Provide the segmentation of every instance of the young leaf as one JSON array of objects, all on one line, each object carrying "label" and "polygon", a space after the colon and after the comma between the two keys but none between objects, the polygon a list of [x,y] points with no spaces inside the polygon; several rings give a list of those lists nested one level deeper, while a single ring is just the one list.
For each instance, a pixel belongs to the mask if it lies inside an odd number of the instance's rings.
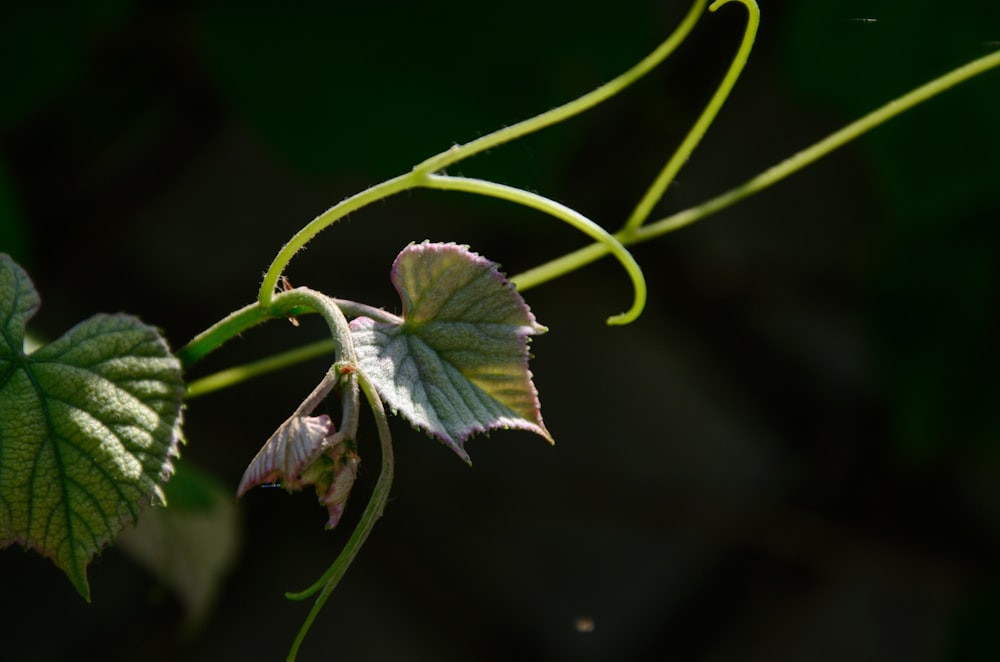
[{"label": "young leaf", "polygon": [[391,278],[403,302],[403,319],[392,323],[360,317],[351,322],[358,363],[387,403],[416,426],[444,442],[468,463],[464,441],[473,434],[497,428],[528,429],[552,441],[541,419],[538,398],[528,368],[528,337],[547,330],[539,325],[519,294],[499,271],[497,265],[459,245],[426,243],[406,247],[394,262]]},{"label": "young leaf", "polygon": [[164,501],[162,487],[172,470],[171,458],[177,455],[183,387],[180,365],[156,330],[127,315],[96,315],[71,329],[59,339],[29,354],[24,351],[25,324],[39,308],[39,299],[27,274],[6,255],[0,254],[0,548],[16,542],[49,557],[65,572],[84,598],[90,600],[85,566],[127,523],[133,523],[144,503]]},{"label": "young leaf", "polygon": [[301,475],[327,448],[327,438],[335,433],[329,416],[323,415],[315,417],[296,414],[285,421],[264,444],[245,471],[237,491],[237,496],[241,497],[252,487],[281,480],[283,487],[290,491],[300,490],[303,485]]},{"label": "young leaf", "polygon": [[245,471],[236,495],[241,497],[254,486],[280,481],[283,488],[289,491],[299,491],[309,484],[314,486],[320,503],[327,507],[329,516],[326,528],[331,529],[338,525],[355,479],[360,460],[354,451],[354,443],[336,431],[328,415],[314,417],[296,413],[284,422],[266,442]]},{"label": "young leaf", "polygon": [[324,455],[331,461],[328,469],[316,483],[320,502],[327,507],[329,516],[326,528],[331,529],[337,525],[343,513],[356,478],[360,459],[346,439],[341,439]]}]

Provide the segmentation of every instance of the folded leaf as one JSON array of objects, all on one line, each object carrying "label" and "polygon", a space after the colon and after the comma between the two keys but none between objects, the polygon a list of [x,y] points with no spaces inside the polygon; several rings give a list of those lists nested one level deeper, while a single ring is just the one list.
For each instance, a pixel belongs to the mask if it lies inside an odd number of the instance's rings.
[{"label": "folded leaf", "polygon": [[360,459],[354,450],[354,444],[345,439],[341,439],[335,443],[332,448],[323,456],[330,460],[329,467],[324,463],[324,471],[317,474],[316,487],[320,503],[327,507],[329,517],[325,528],[332,529],[337,525],[343,513],[356,478]]},{"label": "folded leaf", "polygon": [[85,568],[95,554],[125,526],[134,522],[143,504],[164,501],[162,487],[172,471],[171,458],[177,455],[183,386],[180,367],[157,330],[128,315],[97,315],[79,324],[56,341],[29,354],[24,351],[25,326],[40,304],[28,275],[6,255],[0,254],[0,548],[16,542],[48,556],[67,574],[81,595],[90,600]]},{"label": "folded leaf", "polygon": [[299,491],[309,484],[314,486],[320,503],[327,507],[329,516],[326,528],[333,529],[339,522],[355,479],[359,461],[353,440],[345,439],[343,434],[336,431],[328,415],[310,416],[296,413],[284,422],[265,443],[246,470],[238,488],[237,496],[241,497],[254,486],[280,481],[281,486],[288,491]]},{"label": "folded leaf", "polygon": [[237,496],[241,497],[252,487],[281,480],[283,488],[291,491],[302,489],[301,474],[311,464],[326,450],[327,437],[335,433],[329,416],[323,415],[317,417],[294,415],[283,423],[265,443],[246,469],[237,491]]},{"label": "folded leaf", "polygon": [[526,429],[552,440],[542,421],[537,394],[528,367],[528,337],[544,332],[519,294],[493,263],[457,244],[422,243],[405,248],[394,262],[391,278],[403,302],[403,318],[397,322],[381,322],[361,316],[350,323],[359,364],[387,404],[415,425],[446,444],[468,462],[464,441],[473,434],[497,428]]}]

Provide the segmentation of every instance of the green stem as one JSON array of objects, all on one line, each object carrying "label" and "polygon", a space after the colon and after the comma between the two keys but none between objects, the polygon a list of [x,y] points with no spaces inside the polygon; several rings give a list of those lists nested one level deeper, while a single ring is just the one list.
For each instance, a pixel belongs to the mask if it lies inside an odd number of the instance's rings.
[{"label": "green stem", "polygon": [[417,176],[413,173],[407,173],[386,181],[347,198],[329,209],[302,228],[284,245],[270,265],[262,281],[258,295],[258,302],[267,307],[275,296],[274,292],[282,273],[294,255],[320,232],[349,214],[371,203],[388,197],[417,185]]},{"label": "green stem", "polygon": [[[187,369],[237,335],[259,324],[269,320],[317,313],[313,308],[302,309],[292,300],[282,298],[271,301],[270,310],[258,302],[250,304],[228,316],[197,336],[177,352],[183,366]],[[193,382],[187,387],[186,398],[193,398],[237,384],[248,379],[298,363],[332,351],[334,347],[331,340],[323,340],[258,361],[218,372]],[[348,300],[327,297],[348,317],[366,316],[384,323],[400,323],[399,317],[379,308]]]},{"label": "green stem", "polygon": [[[513,276],[509,279],[519,291],[524,291],[573,272],[607,255],[609,251],[604,244],[596,243],[584,247]],[[622,232],[618,232],[614,236],[625,245],[633,244],[637,241],[635,233],[628,237]]]},{"label": "green stem", "polygon": [[276,317],[269,309],[256,302],[233,312],[198,335],[175,353],[185,369],[189,369],[192,365],[220,347],[230,339],[251,328]]},{"label": "green stem", "polygon": [[218,372],[191,382],[185,392],[185,399],[189,400],[236,385],[247,380],[315,358],[332,353],[336,347],[331,338],[311,343],[256,361],[224,370]]},{"label": "green stem", "polygon": [[499,130],[462,145],[457,145],[415,166],[414,171],[426,174],[437,172],[471,156],[563,121],[592,108],[621,92],[657,66],[683,42],[704,12],[707,0],[695,0],[683,20],[669,37],[649,55],[621,75],[580,97],[548,111]]},{"label": "green stem", "polygon": [[[316,310],[327,322],[336,351],[336,361],[323,381],[330,380],[330,390],[341,378],[340,369],[347,367],[346,376],[342,383],[342,417],[339,430],[351,439],[356,439],[360,409],[357,376],[357,358],[354,350],[353,339],[346,317],[334,300],[322,293],[307,288],[299,287],[275,296],[275,303],[291,309]],[[317,398],[322,398],[330,391],[322,392],[320,388],[317,392]],[[311,412],[308,398],[302,407]]]},{"label": "green stem", "polygon": [[307,288],[298,288],[276,295],[267,306],[256,302],[239,309],[199,334],[176,353],[186,370],[234,337],[266,321],[318,313],[325,318],[333,339],[328,341],[321,341],[248,364],[225,370],[192,382],[187,389],[186,398],[194,398],[230,386],[250,378],[304,361],[332,350],[336,346],[344,347],[351,339],[345,315],[370,317],[383,322],[399,322],[399,317],[381,309],[344,299],[335,299]]},{"label": "green stem", "polygon": [[331,333],[332,339],[339,352],[338,360],[348,362],[352,364],[356,363],[353,348],[353,339],[351,335],[347,319],[335,300],[320,292],[303,287],[299,287],[276,295],[271,306],[282,311],[296,311],[301,310],[304,314],[313,311],[318,312],[325,320]]},{"label": "green stem", "polygon": [[[597,105],[620,92],[654,68],[679,46],[691,31],[704,10],[707,0],[695,0],[688,13],[672,34],[650,55],[621,75],[587,94],[556,108],[462,145],[457,145],[415,166],[412,171],[377,185],[344,200],[317,217],[294,235],[275,257],[264,276],[258,294],[258,302],[265,307],[270,305],[280,277],[294,255],[320,232],[347,215],[371,203],[408,189],[426,185],[428,175],[476,154],[572,117]],[[613,317],[615,324],[624,324],[628,314]]]},{"label": "green stem", "polygon": [[325,603],[351,564],[371,532],[375,523],[382,515],[388,500],[393,478],[394,460],[391,436],[384,406],[373,386],[359,371],[359,383],[373,411],[378,432],[382,457],[380,474],[370,499],[359,522],[346,544],[332,564],[319,580],[305,590],[295,593],[287,593],[286,597],[291,600],[303,600],[319,592],[318,596],[291,646],[287,660],[293,662],[304,639]]},{"label": "green stem", "polygon": [[[1000,66],[1000,50],[968,63],[893,100],[818,142],[759,174],[746,182],[699,205],[641,227],[631,234],[620,232],[613,236],[626,246],[649,240],[690,225],[724,209],[778,182],[876,127],[958,84]],[[519,290],[525,290],[574,271],[608,254],[606,244],[592,244],[510,278]]]},{"label": "green stem", "polygon": [[[686,162],[705,134],[717,115],[742,72],[750,55],[760,21],[759,8],[754,0],[735,0],[743,3],[746,7],[749,15],[742,42],[724,78],[702,113],[676,151],[667,162],[663,169],[637,205],[623,227],[625,234],[636,231],[648,217],[680,169]],[[713,12],[731,0],[718,0],[708,8]]]},{"label": "green stem", "polygon": [[[185,392],[185,399],[190,400],[220,390],[234,386],[247,380],[325,355],[335,352],[335,345],[332,339],[327,338],[276,354],[263,359],[220,371],[191,382]],[[352,318],[365,316],[384,323],[401,323],[401,318],[382,309],[344,299],[331,299],[346,316]],[[307,310],[297,314],[311,314],[317,311]],[[259,308],[258,304],[252,304],[249,308]]]},{"label": "green stem", "polygon": [[634,258],[623,245],[598,224],[572,209],[543,196],[513,187],[477,179],[428,174],[425,179],[424,186],[435,189],[461,191],[508,200],[544,212],[562,220],[600,242],[602,246],[619,260],[632,280],[634,292],[633,304],[627,312],[607,318],[608,325],[620,325],[632,322],[642,313],[646,299],[646,284],[641,269]]}]

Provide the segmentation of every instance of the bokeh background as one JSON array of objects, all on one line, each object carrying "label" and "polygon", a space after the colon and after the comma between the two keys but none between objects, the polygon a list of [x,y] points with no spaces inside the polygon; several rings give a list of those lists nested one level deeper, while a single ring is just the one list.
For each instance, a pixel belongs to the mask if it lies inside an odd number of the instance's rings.
[{"label": "bokeh background", "polygon": [[[525,293],[548,334],[535,340],[532,367],[555,448],[526,433],[500,432],[468,442],[472,468],[396,419],[397,478],[387,512],[305,642],[301,660],[1000,660],[1000,155],[1000,72],[993,72],[919,108],[764,193],[693,227],[634,249],[651,286],[648,311],[629,328],[607,328],[602,321],[630,303],[628,280],[610,260]],[[50,339],[93,312],[129,311],[162,328],[175,347],[252,297],[269,260],[298,227],[341,198],[405,170],[426,157],[584,93],[633,64],[669,33],[687,8],[677,1],[564,2],[250,3],[104,1],[6,4],[0,26],[0,246],[30,271],[44,301],[31,330]],[[378,471],[373,430],[362,441],[362,474],[342,528],[330,533],[314,497],[258,489],[236,504],[232,495],[247,461],[325,371],[317,360],[189,403],[182,470],[208,478],[237,525],[209,524],[189,544],[234,549],[210,607],[193,623],[187,603],[124,548],[108,549],[89,568],[93,603],[87,606],[49,561],[14,548],[0,552],[3,660],[281,660],[309,606],[282,598],[318,578],[340,548]],[[762,0],[763,22],[752,61],[712,130],[657,210],[656,219],[723,191],[912,87],[1000,46],[1000,3],[975,0],[950,9],[929,0]],[[731,5],[706,18],[669,62],[620,98],[570,122],[461,164],[451,171],[530,188],[570,205],[612,229],[619,225],[707,100],[738,44],[745,12]],[[387,273],[391,260],[410,240],[465,242],[515,274],[585,243],[553,219],[500,202],[417,190],[372,206],[321,235],[290,267],[291,281],[398,310]],[[255,329],[198,367],[194,377],[319,338],[321,322]],[[199,500],[180,497],[176,507],[197,513]]]}]

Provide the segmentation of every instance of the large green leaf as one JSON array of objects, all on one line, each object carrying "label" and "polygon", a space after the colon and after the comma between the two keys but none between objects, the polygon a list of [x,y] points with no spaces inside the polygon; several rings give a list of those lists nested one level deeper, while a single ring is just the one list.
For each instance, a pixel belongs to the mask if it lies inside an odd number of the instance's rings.
[{"label": "large green leaf", "polygon": [[470,435],[496,428],[528,429],[552,441],[541,419],[538,398],[528,368],[528,337],[544,331],[514,288],[493,263],[459,245],[424,243],[405,248],[393,263],[392,280],[403,302],[403,318],[395,322],[376,321],[362,316],[351,323],[358,363],[387,403],[416,426],[438,438],[469,462],[463,443]]},{"label": "large green leaf", "polygon": [[164,501],[162,487],[172,470],[171,458],[177,453],[183,386],[180,365],[156,330],[127,315],[97,315],[72,328],[59,339],[29,354],[24,351],[25,324],[39,308],[39,299],[27,274],[6,255],[0,253],[0,548],[16,542],[48,556],[66,573],[79,592],[89,600],[86,565],[126,524],[134,522],[143,504]]}]

